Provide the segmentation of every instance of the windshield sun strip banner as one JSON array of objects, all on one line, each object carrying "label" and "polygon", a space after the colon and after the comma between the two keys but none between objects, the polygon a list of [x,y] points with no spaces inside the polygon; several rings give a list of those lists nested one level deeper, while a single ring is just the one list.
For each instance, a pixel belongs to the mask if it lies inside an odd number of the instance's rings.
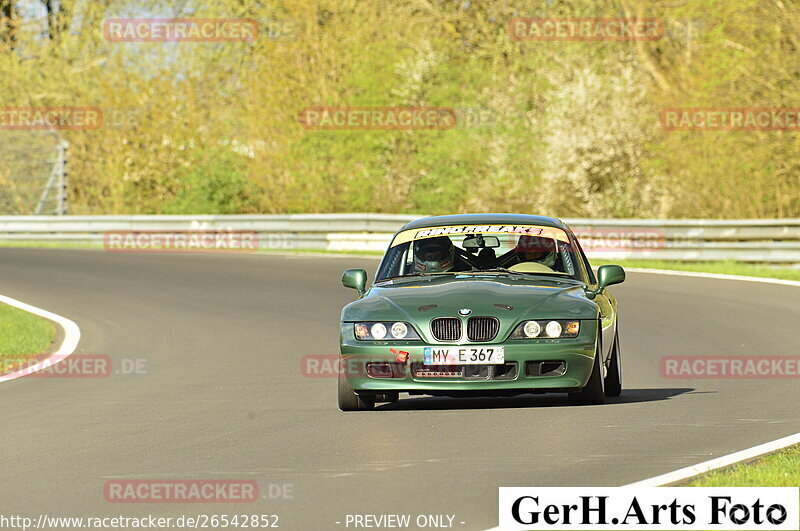
[{"label": "windshield sun strip banner", "polygon": [[392,242],[391,247],[399,245],[410,241],[441,236],[453,236],[475,234],[501,234],[532,235],[555,239],[568,243],[569,241],[567,234],[561,229],[553,227],[534,225],[452,225],[446,226],[429,227],[405,230],[397,234]]}]

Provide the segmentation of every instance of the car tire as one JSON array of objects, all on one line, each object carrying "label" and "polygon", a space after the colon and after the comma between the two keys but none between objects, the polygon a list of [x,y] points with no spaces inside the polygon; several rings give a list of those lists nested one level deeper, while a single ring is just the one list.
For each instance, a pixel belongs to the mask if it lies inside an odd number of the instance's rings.
[{"label": "car tire", "polygon": [[360,395],[355,392],[344,374],[340,373],[338,379],[338,405],[341,411],[361,411],[373,409],[375,404],[374,397],[364,394]]},{"label": "car tire", "polygon": [[610,362],[607,376],[605,380],[605,397],[617,397],[621,395],[622,389],[622,373],[620,353],[618,334],[618,330],[615,330],[615,336],[614,336]]},{"label": "car tire", "polygon": [[601,360],[602,356],[601,350],[598,343],[595,352],[592,372],[586,385],[580,392],[568,394],[571,401],[582,404],[593,404],[598,405],[605,403],[605,390],[604,388],[605,380],[602,373],[602,364]]}]

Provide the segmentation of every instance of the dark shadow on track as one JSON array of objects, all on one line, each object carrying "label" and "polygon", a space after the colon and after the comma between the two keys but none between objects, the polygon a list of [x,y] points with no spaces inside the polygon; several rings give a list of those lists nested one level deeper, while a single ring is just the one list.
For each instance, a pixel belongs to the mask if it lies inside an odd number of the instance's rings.
[{"label": "dark shadow on track", "polygon": [[670,399],[677,396],[695,392],[695,388],[655,388],[649,389],[646,388],[642,389],[624,389],[621,396],[614,398],[608,398],[606,403],[613,404],[636,403],[643,402],[650,402]]},{"label": "dark shadow on track", "polygon": [[[397,402],[378,406],[375,410],[382,411],[429,410],[497,409],[547,407],[591,407],[570,402],[566,394],[552,394],[542,395],[526,394],[513,397],[476,397],[462,398],[413,396],[404,398]],[[605,406],[611,406],[629,403],[651,402],[665,400],[694,391],[694,388],[654,388],[652,389],[625,389],[620,397],[608,398]]]}]

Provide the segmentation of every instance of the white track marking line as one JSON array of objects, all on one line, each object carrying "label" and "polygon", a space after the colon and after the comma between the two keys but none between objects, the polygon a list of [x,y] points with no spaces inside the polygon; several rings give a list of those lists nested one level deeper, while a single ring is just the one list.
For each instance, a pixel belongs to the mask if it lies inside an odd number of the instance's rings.
[{"label": "white track marking line", "polygon": [[[625,487],[658,487],[689,479],[712,471],[746,461],[796,445],[800,443],[800,433],[779,439],[678,470],[622,486]],[[793,286],[800,287],[800,282],[788,280],[762,277],[757,277],[671,270],[636,268],[626,268],[625,271],[666,275],[755,282]],[[501,528],[494,527],[485,531],[495,531]]]},{"label": "white track marking line", "polygon": [[62,327],[64,334],[64,338],[58,349],[48,357],[40,362],[15,372],[5,375],[0,376],[0,382],[13,380],[47,368],[63,360],[74,353],[80,340],[81,334],[78,325],[74,322],[66,318],[53,313],[6,296],[0,295],[0,302],[7,304],[14,307],[44,318],[53,321]]}]

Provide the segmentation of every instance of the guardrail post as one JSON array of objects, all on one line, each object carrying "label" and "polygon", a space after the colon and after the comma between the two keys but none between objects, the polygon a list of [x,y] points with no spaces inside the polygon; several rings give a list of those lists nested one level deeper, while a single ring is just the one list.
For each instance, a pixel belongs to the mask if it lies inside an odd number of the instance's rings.
[{"label": "guardrail post", "polygon": [[68,190],[67,169],[67,152],[69,144],[65,141],[64,141],[58,145],[58,172],[59,176],[58,193],[58,205],[56,215],[66,215],[67,213]]}]

